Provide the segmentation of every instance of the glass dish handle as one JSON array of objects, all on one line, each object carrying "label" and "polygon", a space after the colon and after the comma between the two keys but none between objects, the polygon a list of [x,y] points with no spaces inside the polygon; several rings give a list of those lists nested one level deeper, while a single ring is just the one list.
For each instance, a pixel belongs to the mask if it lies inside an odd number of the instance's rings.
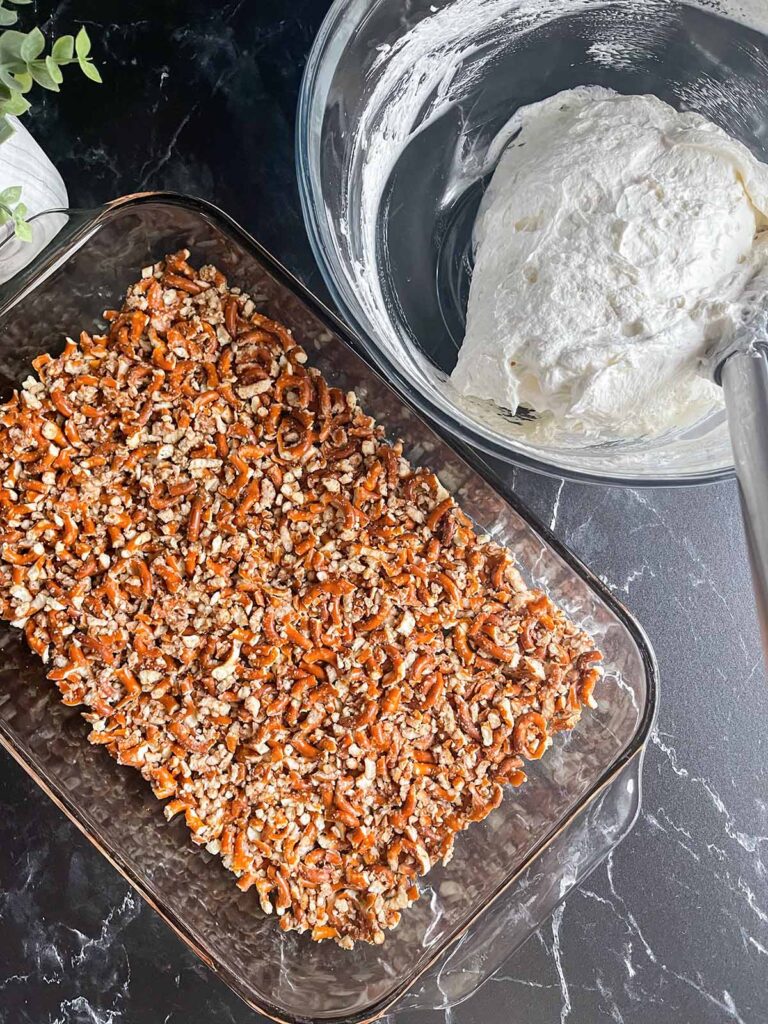
[{"label": "glass dish handle", "polygon": [[56,269],[60,262],[71,254],[74,241],[78,248],[98,229],[101,216],[113,208],[131,204],[134,200],[145,197],[172,197],[172,193],[138,193],[126,195],[94,208],[65,208],[42,211],[29,218],[28,222],[32,232],[32,238],[29,242],[20,241],[7,227],[4,236],[0,231],[0,314],[26,293],[28,284],[33,281],[37,284]]},{"label": "glass dish handle", "polygon": [[532,933],[541,927],[573,888],[582,884],[591,873],[614,849],[633,827],[640,810],[642,753],[638,753],[621,771],[586,810],[552,838],[540,856],[459,939],[450,950],[397,1005],[399,1009],[444,1010],[468,999],[493,975],[510,960]]},{"label": "glass dish handle", "polygon": [[0,310],[4,310],[25,293],[27,284],[51,272],[57,265],[57,254],[65,251],[72,237],[95,219],[99,210],[73,209],[53,209],[39,213],[28,219],[32,234],[31,241],[22,241],[9,232],[0,239]]}]

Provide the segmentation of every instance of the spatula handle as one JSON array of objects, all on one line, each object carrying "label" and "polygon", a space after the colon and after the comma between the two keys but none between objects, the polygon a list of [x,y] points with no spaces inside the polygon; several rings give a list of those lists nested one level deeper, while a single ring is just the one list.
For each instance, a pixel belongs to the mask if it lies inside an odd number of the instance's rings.
[{"label": "spatula handle", "polygon": [[759,621],[762,633],[764,657],[768,665],[768,344],[752,345],[749,350],[731,354],[721,368],[720,375],[725,397],[732,443],[748,542]]}]

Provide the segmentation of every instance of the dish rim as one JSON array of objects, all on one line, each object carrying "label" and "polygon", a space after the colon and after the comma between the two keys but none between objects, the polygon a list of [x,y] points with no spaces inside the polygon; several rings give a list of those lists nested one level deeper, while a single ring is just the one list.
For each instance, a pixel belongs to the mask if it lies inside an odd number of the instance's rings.
[{"label": "dish rim", "polygon": [[434,424],[393,384],[387,380],[365,351],[361,353],[357,336],[244,228],[212,202],[172,192],[154,191],[126,195],[92,210],[54,211],[72,216],[75,229],[55,238],[29,265],[0,290],[0,324],[6,313],[41,281],[75,254],[113,213],[127,207],[156,203],[179,206],[208,218],[261,263],[280,285],[290,290],[336,337],[367,365],[383,385],[397,397],[499,496],[568,567],[592,590],[627,631],[640,656],[646,680],[646,703],[631,739],[568,814],[553,826],[518,866],[464,924],[456,927],[415,972],[401,981],[383,998],[352,1015],[300,1016],[282,1011],[278,1005],[257,1003],[241,989],[239,976],[229,967],[202,948],[172,906],[159,902],[118,849],[110,849],[91,831],[73,798],[53,781],[40,775],[27,751],[17,746],[0,718],[0,744],[143,899],[160,915],[173,931],[247,1006],[281,1024],[306,1024],[318,1020],[348,1024],[369,1024],[387,1011],[417,982],[542,853],[636,758],[639,770],[657,710],[658,666],[650,641],[635,617],[594,573],[553,534],[508,487],[487,463],[462,442],[435,429]]}]

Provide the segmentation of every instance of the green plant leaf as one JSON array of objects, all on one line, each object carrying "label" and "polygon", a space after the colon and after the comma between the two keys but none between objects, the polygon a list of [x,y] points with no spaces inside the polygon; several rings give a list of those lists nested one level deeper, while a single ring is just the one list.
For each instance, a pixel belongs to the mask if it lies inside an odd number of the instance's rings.
[{"label": "green plant leaf", "polygon": [[[0,34],[0,62],[4,65],[9,66],[14,70],[23,70],[27,62],[21,58],[21,47],[27,38],[26,34],[13,29],[8,29]],[[13,67],[16,64],[22,65],[19,68]]]},{"label": "green plant leaf", "polygon": [[80,28],[80,29],[75,39],[75,52],[79,58],[83,58],[87,57],[91,49],[91,41],[84,26]]},{"label": "green plant leaf", "polygon": [[2,113],[16,116],[20,116],[29,110],[30,104],[21,93],[16,93],[2,104]]},{"label": "green plant leaf", "polygon": [[0,226],[6,224],[11,218],[10,212],[7,210],[0,207]]},{"label": "green plant leaf", "polygon": [[15,207],[13,211],[13,216],[14,220],[24,220],[28,212],[28,209],[25,203],[21,202],[18,202]]},{"label": "green plant leaf", "polygon": [[82,60],[78,62],[84,75],[89,79],[97,83],[102,83],[103,80],[100,73],[95,65],[89,60]]},{"label": "green plant leaf", "polygon": [[38,58],[45,48],[45,38],[41,30],[35,26],[26,36],[20,47],[19,54],[22,60],[28,63]]},{"label": "green plant leaf", "polygon": [[58,83],[52,78],[46,67],[44,62],[36,62],[29,65],[29,71],[34,81],[43,88],[51,91],[60,92]]},{"label": "green plant leaf", "polygon": [[14,134],[14,127],[4,116],[0,115],[0,145]]},{"label": "green plant leaf", "polygon": [[7,67],[0,65],[0,82],[8,89],[10,94],[22,91],[21,86],[13,73],[10,72]]},{"label": "green plant leaf", "polygon": [[0,27],[6,27],[15,24],[18,19],[18,15],[16,12],[8,10],[0,6]]},{"label": "green plant leaf", "polygon": [[22,189],[20,186],[12,186],[0,191],[0,204],[8,206],[13,206],[18,203],[21,197]]},{"label": "green plant leaf", "polygon": [[58,64],[72,59],[74,52],[74,37],[71,35],[64,35],[54,41],[51,52],[51,55]]},{"label": "green plant leaf", "polygon": [[45,65],[52,79],[58,84],[63,83],[63,74],[56,62],[50,54],[45,59]]},{"label": "green plant leaf", "polygon": [[24,220],[14,220],[15,228],[15,234],[18,239],[25,242],[31,242],[33,237],[32,229],[28,222]]},{"label": "green plant leaf", "polygon": [[19,73],[15,73],[14,77],[19,86],[22,93],[28,92],[31,88],[33,84],[33,80],[31,75],[27,71]]}]

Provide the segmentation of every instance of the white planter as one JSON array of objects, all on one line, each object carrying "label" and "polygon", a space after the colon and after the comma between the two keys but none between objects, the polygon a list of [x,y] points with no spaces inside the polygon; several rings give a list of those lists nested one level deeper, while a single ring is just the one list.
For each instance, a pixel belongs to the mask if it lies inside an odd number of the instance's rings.
[{"label": "white planter", "polygon": [[[66,187],[58,171],[32,136],[18,119],[10,117],[15,132],[0,147],[0,191],[11,186],[22,186],[21,200],[27,207],[27,219],[44,211],[67,208],[68,202]],[[49,242],[65,223],[66,217],[44,217],[33,223],[33,242],[25,243],[11,237],[12,229],[6,226],[0,228],[0,283],[5,282],[20,270]]]}]

